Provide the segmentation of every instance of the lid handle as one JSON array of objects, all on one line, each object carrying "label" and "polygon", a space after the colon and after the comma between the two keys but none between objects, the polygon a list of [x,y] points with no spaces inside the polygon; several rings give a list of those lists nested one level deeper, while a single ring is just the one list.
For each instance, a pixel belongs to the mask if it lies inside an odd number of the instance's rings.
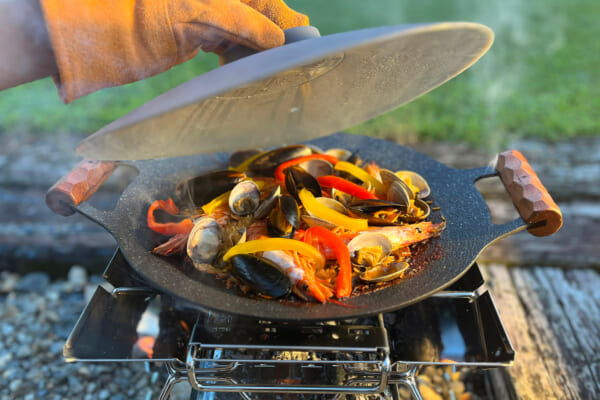
[{"label": "lid handle", "polygon": [[[285,44],[289,44],[295,42],[313,38],[321,37],[319,30],[315,27],[311,26],[299,26],[284,30],[285,40]],[[235,45],[224,51],[221,58],[224,65],[250,55],[258,53],[258,51],[242,45]]]}]

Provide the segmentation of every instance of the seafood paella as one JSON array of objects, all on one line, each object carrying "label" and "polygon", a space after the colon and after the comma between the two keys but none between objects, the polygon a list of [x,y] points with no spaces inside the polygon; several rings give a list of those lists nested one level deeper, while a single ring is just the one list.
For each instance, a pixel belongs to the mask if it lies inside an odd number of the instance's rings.
[{"label": "seafood paella", "polygon": [[[334,302],[406,279],[410,274],[413,253],[444,231],[446,222],[431,199],[431,190],[426,180],[415,171],[389,171],[373,161],[362,161],[358,154],[342,149],[323,150],[303,145],[293,145],[266,151],[253,150],[237,152],[231,155],[229,169],[210,172],[179,183],[172,198],[155,200],[147,210],[147,227],[168,238],[151,251],[158,256],[184,255],[199,271],[215,275],[232,287],[252,295],[270,299],[293,298],[303,301]],[[438,223],[431,220],[432,211],[439,214]]]}]

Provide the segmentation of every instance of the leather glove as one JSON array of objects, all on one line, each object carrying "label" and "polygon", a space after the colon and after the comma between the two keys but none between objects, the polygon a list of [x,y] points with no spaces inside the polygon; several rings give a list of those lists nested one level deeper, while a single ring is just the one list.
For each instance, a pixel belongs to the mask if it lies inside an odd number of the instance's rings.
[{"label": "leather glove", "polygon": [[199,49],[219,54],[231,45],[241,44],[259,51],[282,45],[284,41],[283,29],[304,25],[308,25],[308,17],[291,9],[281,0],[41,0],[43,10],[59,72],[54,78],[61,98],[66,103],[103,88],[121,85],[143,79],[165,71],[195,56]]}]

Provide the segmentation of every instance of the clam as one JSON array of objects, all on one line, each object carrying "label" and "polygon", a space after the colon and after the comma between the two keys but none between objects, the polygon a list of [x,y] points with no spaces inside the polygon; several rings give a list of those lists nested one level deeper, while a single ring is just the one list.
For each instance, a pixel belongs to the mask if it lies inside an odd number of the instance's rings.
[{"label": "clam", "polygon": [[204,216],[195,221],[195,223],[189,235],[187,243],[187,253],[191,260],[196,264],[211,264],[222,246],[222,231],[220,226],[214,218]]},{"label": "clam", "polygon": [[396,203],[400,204],[406,207],[410,206],[410,201],[414,196],[414,195],[408,186],[400,180],[391,183],[387,191],[387,200]]},{"label": "clam", "polygon": [[414,207],[411,207],[408,213],[401,215],[400,218],[403,222],[414,223],[426,219],[430,214],[431,208],[426,202],[419,198],[414,199]]},{"label": "clam", "polygon": [[324,152],[324,154],[329,155],[331,155],[337,158],[341,161],[347,161],[353,156],[352,152],[346,149],[338,148],[331,148]]},{"label": "clam", "polygon": [[239,183],[233,188],[229,197],[229,207],[234,214],[241,216],[245,216],[254,212],[259,206],[261,197],[259,188],[252,180],[246,180]]},{"label": "clam", "polygon": [[364,281],[373,283],[390,281],[403,276],[403,275],[410,265],[406,262],[396,262],[386,266],[382,265],[371,268],[363,272],[359,275],[360,279]]},{"label": "clam", "polygon": [[352,195],[346,193],[341,191],[334,188],[331,189],[331,194],[332,198],[336,200],[345,206],[351,203],[353,199],[354,199]]},{"label": "clam", "polygon": [[231,261],[234,272],[239,279],[254,292],[262,296],[273,298],[279,298],[284,296],[290,292],[292,286],[290,280],[278,265],[265,258],[247,254],[241,254],[232,257]]},{"label": "clam", "polygon": [[[330,198],[322,197],[317,197],[315,200],[328,208],[338,212],[342,214],[347,214],[347,210],[345,206],[338,201]],[[314,216],[310,213],[307,215],[303,215],[302,219],[305,223],[311,227],[315,226],[319,226],[324,227],[328,229],[332,229],[338,226],[330,222]]]},{"label": "clam", "polygon": [[299,164],[297,165],[305,170],[314,177],[316,178],[321,176],[332,175],[334,171],[333,165],[329,162],[325,160],[317,159],[312,159]]},{"label": "clam", "polygon": [[379,173],[383,184],[386,187],[388,200],[398,202],[402,202],[401,200],[405,198],[414,199],[415,195],[412,189],[395,173],[389,170],[385,169],[380,169]]},{"label": "clam", "polygon": [[[405,182],[409,187],[413,187],[413,191],[416,192],[416,197],[421,198],[426,198],[431,194],[431,190],[426,180],[422,176],[417,173],[413,171],[402,170],[394,173]],[[415,187],[418,190],[414,190]]]},{"label": "clam", "polygon": [[386,259],[392,253],[392,243],[387,237],[378,233],[366,232],[360,234],[350,241],[347,246],[351,256],[352,264],[356,267],[363,269],[369,269],[376,266]]}]

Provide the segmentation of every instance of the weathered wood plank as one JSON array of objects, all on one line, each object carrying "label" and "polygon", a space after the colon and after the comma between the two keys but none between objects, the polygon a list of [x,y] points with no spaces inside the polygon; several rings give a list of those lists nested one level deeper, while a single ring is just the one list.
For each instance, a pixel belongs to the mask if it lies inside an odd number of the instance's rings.
[{"label": "weathered wood plank", "polygon": [[565,394],[559,398],[580,399],[594,399],[598,390],[596,384],[580,344],[577,340],[569,319],[569,314],[565,312],[558,297],[552,287],[547,272],[549,268],[515,268],[510,271],[517,293],[527,313],[530,331],[540,351],[541,360],[545,364],[556,384]]},{"label": "weathered wood plank", "polygon": [[507,393],[511,393],[510,397],[514,397],[525,400],[550,399],[560,399],[569,398],[559,383],[556,382],[552,372],[556,369],[549,360],[541,358],[541,351],[530,329],[528,313],[521,303],[507,268],[503,265],[494,264],[482,267],[482,271],[506,329],[516,352],[515,360],[513,366],[503,371],[493,371],[492,376],[492,381],[498,399],[505,398]]},{"label": "weathered wood plank", "polygon": [[[593,296],[600,287],[600,275],[585,274],[587,279],[574,279],[579,275],[576,270],[567,275],[566,271],[555,268],[545,268],[538,271],[548,277],[548,282],[552,287],[562,309],[571,327],[575,339],[580,348],[579,357],[583,359],[591,378],[590,382],[586,382],[585,386],[590,388],[590,392],[600,393],[600,305]],[[593,286],[597,290],[592,290]]]}]

